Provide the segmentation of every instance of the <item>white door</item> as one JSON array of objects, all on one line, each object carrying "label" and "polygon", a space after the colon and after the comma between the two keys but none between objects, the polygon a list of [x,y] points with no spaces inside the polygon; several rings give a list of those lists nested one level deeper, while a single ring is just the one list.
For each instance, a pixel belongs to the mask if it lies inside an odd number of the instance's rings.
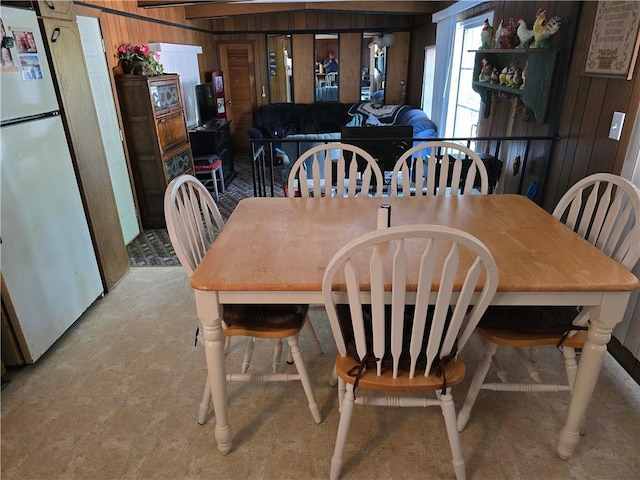
[{"label": "white door", "polygon": [[140,232],[140,228],[137,216],[130,179],[118,124],[107,64],[102,46],[102,40],[98,18],[78,16],[77,20],[95,106],[97,113],[105,151],[108,163],[112,186],[114,191],[118,213],[124,238],[126,244],[130,243]]}]

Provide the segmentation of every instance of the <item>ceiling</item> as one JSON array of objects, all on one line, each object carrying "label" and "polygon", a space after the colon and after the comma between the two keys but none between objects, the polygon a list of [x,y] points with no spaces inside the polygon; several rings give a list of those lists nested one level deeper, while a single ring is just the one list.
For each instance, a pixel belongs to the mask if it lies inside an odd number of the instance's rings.
[{"label": "ceiling", "polygon": [[274,0],[216,0],[209,1],[179,0],[138,0],[138,6],[144,8],[157,8],[181,6],[185,8],[185,19],[194,20],[249,15],[299,11],[328,12],[357,12],[362,13],[364,9],[369,14],[413,14],[420,15],[436,11],[441,8],[441,2],[425,1],[390,1],[352,0],[348,1],[340,0],[322,0],[309,2],[301,0],[278,1]]}]

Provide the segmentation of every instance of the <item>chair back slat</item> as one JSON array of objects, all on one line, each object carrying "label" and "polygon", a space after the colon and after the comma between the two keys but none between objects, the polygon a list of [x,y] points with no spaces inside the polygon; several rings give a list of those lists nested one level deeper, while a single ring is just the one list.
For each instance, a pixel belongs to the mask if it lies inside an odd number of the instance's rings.
[{"label": "chair back slat", "polygon": [[[383,175],[374,158],[367,152],[358,146],[340,143],[328,143],[313,147],[305,152],[296,160],[291,168],[288,181],[288,196],[300,195],[306,197],[313,195],[317,197],[345,197],[353,197],[361,195],[372,195],[381,198],[384,188]],[[314,179],[309,180],[309,172]]]},{"label": "chair back slat", "polygon": [[[440,141],[432,141],[418,144],[405,151],[398,160],[392,172],[390,194],[394,196],[411,194],[414,190],[416,195],[442,196],[447,195],[471,194],[476,187],[481,194],[487,194],[489,190],[489,183],[488,174],[484,163],[478,154],[474,152],[467,147],[456,143]],[[479,175],[479,185],[476,185],[476,179]]]},{"label": "chair back slat", "polygon": [[[323,280],[323,296],[339,354],[345,356],[354,349],[360,362],[373,355],[377,374],[389,369],[394,379],[406,373],[411,378],[417,375],[430,375],[435,361],[462,348],[496,291],[498,273],[493,257],[482,243],[467,233],[448,227],[433,225],[410,225],[389,228],[368,233],[344,246],[328,264]],[[346,290],[350,316],[347,320],[339,316],[335,295]],[[348,321],[348,329],[343,322]]]},{"label": "chair back slat", "polygon": [[554,216],[562,221],[574,231],[612,258],[631,270],[640,258],[640,189],[624,178],[615,175],[602,173],[592,175],[581,180],[568,190],[558,203],[553,212]]},{"label": "chair back slat", "polygon": [[190,276],[197,267],[223,226],[223,219],[211,195],[201,182],[191,175],[181,175],[170,182],[166,190],[164,198],[164,208],[168,234],[177,257],[183,267]]}]

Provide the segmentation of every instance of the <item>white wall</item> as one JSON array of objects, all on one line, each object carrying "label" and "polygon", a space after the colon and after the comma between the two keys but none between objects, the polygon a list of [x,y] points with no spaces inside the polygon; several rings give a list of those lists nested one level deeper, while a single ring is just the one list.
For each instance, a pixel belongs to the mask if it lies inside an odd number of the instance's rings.
[{"label": "white wall", "polygon": [[203,53],[201,46],[158,43],[152,43],[148,46],[160,55],[160,63],[163,65],[165,73],[175,73],[179,75],[183,92],[187,127],[194,127],[198,125],[198,120],[197,105],[195,93],[195,86],[200,84],[200,76],[197,55]]}]

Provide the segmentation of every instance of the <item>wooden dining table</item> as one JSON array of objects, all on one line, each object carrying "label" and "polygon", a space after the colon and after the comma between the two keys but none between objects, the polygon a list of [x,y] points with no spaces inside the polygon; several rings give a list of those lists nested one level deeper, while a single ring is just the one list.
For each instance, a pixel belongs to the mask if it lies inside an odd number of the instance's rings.
[{"label": "wooden dining table", "polygon": [[191,278],[191,285],[195,292],[198,316],[203,326],[207,367],[211,387],[216,420],[215,435],[219,450],[225,455],[232,449],[232,432],[228,416],[224,346],[221,321],[223,305],[237,303],[294,303],[323,304],[321,285],[325,267],[336,252],[349,241],[376,229],[378,208],[384,203],[391,205],[391,225],[436,224],[458,228],[475,236],[485,244],[494,256],[499,272],[499,286],[491,305],[580,305],[592,307],[588,338],[583,350],[565,424],[560,433],[558,451],[561,458],[570,458],[579,441],[579,428],[599,375],[612,329],[622,320],[631,292],[640,286],[640,282],[635,276],[527,198],[519,195],[468,195],[439,197],[331,198],[247,198],[240,202]]}]

